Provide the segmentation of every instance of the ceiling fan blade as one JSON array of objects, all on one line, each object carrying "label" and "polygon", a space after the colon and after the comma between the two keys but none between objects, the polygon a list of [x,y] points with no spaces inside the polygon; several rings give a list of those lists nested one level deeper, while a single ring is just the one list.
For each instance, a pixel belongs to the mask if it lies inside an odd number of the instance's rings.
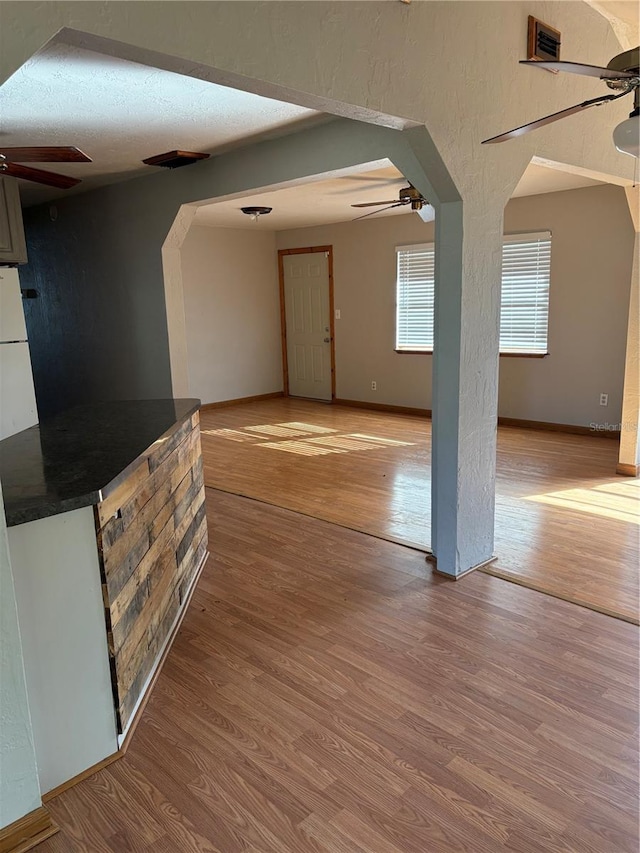
[{"label": "ceiling fan blade", "polygon": [[[366,203],[352,204],[351,207],[361,208],[384,205],[393,205],[398,203],[398,199],[394,199],[394,200],[374,202]],[[406,199],[408,200],[400,202],[401,204],[409,203],[410,199]]]},{"label": "ceiling fan blade", "polygon": [[565,61],[553,61],[521,60],[519,64],[534,66],[545,69],[555,71],[560,71],[595,77],[606,80],[620,80],[632,78],[638,75],[625,71],[618,71],[604,67]]},{"label": "ceiling fan blade", "polygon": [[[351,221],[358,221],[362,219],[389,209],[405,205],[405,202],[398,202],[388,205],[387,207],[372,211],[368,213],[361,216],[355,218]],[[358,206],[358,205],[351,205],[354,206]],[[364,205],[359,205],[360,207]]]},{"label": "ceiling fan blade", "polygon": [[522,135],[540,127],[550,124],[563,118],[577,113],[592,106],[595,106],[613,100],[630,93],[626,91],[616,95],[608,95],[586,101],[555,113],[549,115],[491,138],[484,140],[481,144],[499,143]]},{"label": "ceiling fan blade", "polygon": [[18,162],[92,162],[90,158],[83,152],[79,149],[73,146],[31,147],[12,147],[4,148],[0,146],[0,155],[4,155],[5,161],[9,163]]},{"label": "ceiling fan blade", "polygon": [[0,176],[5,175],[47,185],[61,189],[68,189],[80,183],[80,179],[69,177],[69,176],[33,168],[13,163],[11,163],[0,169]]}]

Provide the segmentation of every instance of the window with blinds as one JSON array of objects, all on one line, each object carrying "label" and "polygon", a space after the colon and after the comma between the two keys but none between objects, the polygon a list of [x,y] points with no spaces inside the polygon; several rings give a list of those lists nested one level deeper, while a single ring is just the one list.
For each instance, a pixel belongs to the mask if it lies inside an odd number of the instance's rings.
[{"label": "window with blinds", "polygon": [[549,309],[549,290],[551,247],[551,234],[547,231],[542,233],[505,236],[503,246],[500,334],[500,352],[509,353],[547,354],[547,344]]},{"label": "window with blinds", "polygon": [[[504,240],[503,252],[500,334],[500,352],[514,354],[547,354],[551,241],[550,231],[506,236]],[[421,244],[397,247],[397,282],[396,349],[402,351],[429,352],[433,350],[434,326],[434,265],[435,253],[433,244]]]},{"label": "window with blinds", "polygon": [[397,247],[397,300],[396,323],[396,350],[429,351],[433,350],[434,326],[434,244],[422,244],[410,246]]}]

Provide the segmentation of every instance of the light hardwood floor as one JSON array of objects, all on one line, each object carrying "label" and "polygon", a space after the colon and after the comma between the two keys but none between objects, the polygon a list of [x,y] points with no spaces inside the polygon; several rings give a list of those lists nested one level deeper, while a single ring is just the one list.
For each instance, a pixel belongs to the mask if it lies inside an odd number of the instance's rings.
[{"label": "light hardwood floor", "polygon": [[[202,411],[201,421],[206,485],[247,496],[378,536],[428,549],[430,542],[430,422],[427,418],[321,404],[288,398]],[[602,438],[501,427],[498,432],[498,462],[495,554],[499,558],[488,570],[548,593],[638,623],[640,480],[615,475],[618,442]],[[327,433],[303,432],[307,426],[333,430]],[[406,442],[386,445],[380,440]],[[292,424],[300,425],[286,428],[273,425]]]},{"label": "light hardwood floor", "polygon": [[63,831],[37,848],[44,853],[403,853],[637,853],[637,627],[477,572],[456,585],[431,575],[420,552],[261,503],[208,489],[211,558],[125,758],[51,801],[50,809]]}]

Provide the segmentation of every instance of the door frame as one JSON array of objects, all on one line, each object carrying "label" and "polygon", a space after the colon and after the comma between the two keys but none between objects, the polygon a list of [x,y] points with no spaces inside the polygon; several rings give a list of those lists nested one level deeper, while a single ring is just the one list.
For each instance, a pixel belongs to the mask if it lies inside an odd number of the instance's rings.
[{"label": "door frame", "polygon": [[333,249],[332,245],[284,249],[278,250],[278,264],[280,303],[283,380],[283,393],[285,397],[289,396],[286,320],[284,280],[284,257],[288,255],[327,252],[328,263],[330,330],[331,373],[331,402],[333,402],[336,396],[335,365],[335,335],[334,320],[335,316],[334,303],[333,256]]}]

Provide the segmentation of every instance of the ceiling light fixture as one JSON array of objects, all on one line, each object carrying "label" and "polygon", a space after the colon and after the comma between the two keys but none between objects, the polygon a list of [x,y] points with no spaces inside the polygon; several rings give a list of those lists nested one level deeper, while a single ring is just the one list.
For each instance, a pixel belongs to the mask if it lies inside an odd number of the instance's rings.
[{"label": "ceiling light fixture", "polygon": [[634,108],[627,119],[617,125],[613,132],[613,139],[615,146],[621,153],[625,153],[638,158],[640,157],[640,86],[637,86],[634,93]]},{"label": "ceiling light fixture", "polygon": [[246,215],[251,216],[254,222],[258,221],[259,216],[268,214],[272,211],[272,207],[258,206],[249,206],[247,207],[242,207],[241,209],[242,213]]}]

